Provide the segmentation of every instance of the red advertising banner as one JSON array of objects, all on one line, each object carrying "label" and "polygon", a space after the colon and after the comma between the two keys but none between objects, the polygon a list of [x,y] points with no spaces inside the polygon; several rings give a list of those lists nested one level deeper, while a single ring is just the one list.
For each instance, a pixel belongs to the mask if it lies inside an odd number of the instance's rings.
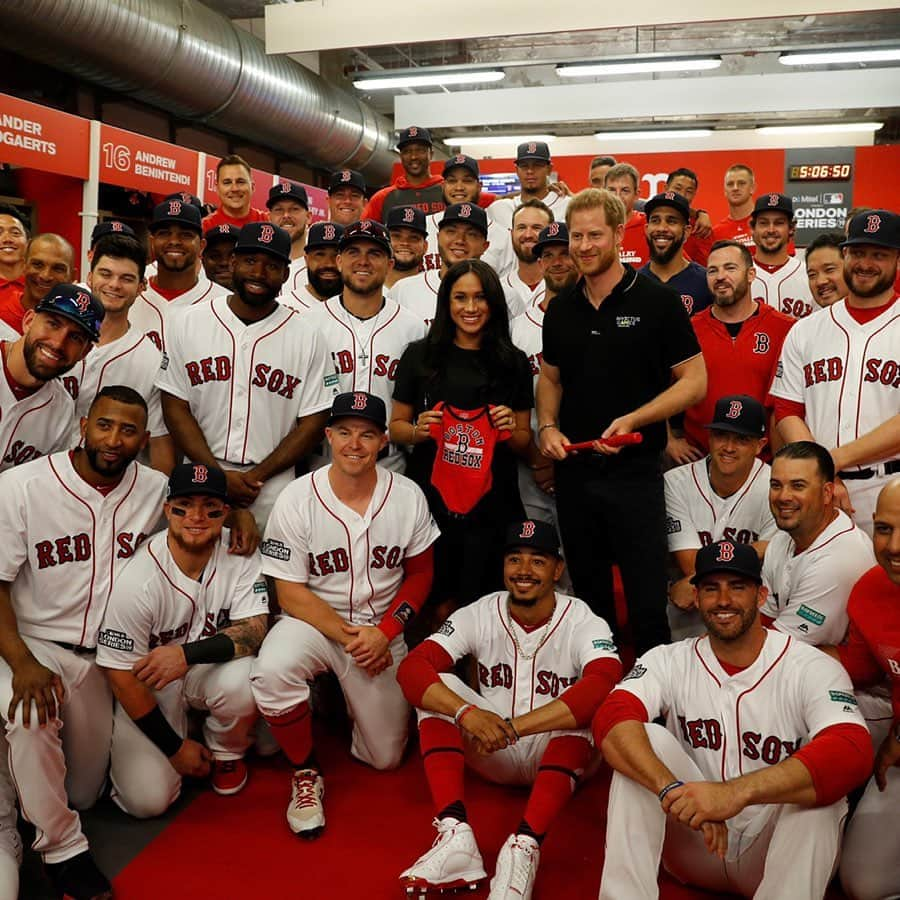
[{"label": "red advertising banner", "polygon": [[89,172],[90,125],[89,120],[35,104],[0,93],[0,162],[86,180]]},{"label": "red advertising banner", "polygon": [[197,174],[198,152],[104,124],[101,130],[100,181],[109,184],[156,193],[168,194],[180,191],[194,192]]}]

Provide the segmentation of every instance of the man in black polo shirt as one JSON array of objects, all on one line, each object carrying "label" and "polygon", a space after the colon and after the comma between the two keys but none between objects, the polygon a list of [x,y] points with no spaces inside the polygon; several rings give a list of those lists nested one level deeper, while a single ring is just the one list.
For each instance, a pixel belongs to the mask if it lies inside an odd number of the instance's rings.
[{"label": "man in black polo shirt", "polygon": [[[623,238],[626,213],[622,201],[605,190],[587,189],[572,199],[567,211],[571,256],[582,276],[573,288],[556,298],[544,317],[543,361],[536,394],[540,447],[545,456],[557,461],[555,480],[560,526],[572,580],[578,595],[611,624],[616,622],[610,565],[617,563],[621,571],[637,655],[669,639],[666,611],[666,545],[664,491],[659,459],[666,443],[666,419],[704,398],[707,369],[685,309],[676,294],[619,263],[619,247]],[[594,442],[592,450],[568,456],[564,445],[640,430],[643,444],[613,448]]]}]

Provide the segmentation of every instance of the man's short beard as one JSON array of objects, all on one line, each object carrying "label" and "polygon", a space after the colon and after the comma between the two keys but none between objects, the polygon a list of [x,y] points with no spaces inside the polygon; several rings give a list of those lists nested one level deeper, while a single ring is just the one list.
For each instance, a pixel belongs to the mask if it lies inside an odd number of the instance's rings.
[{"label": "man's short beard", "polygon": [[410,260],[406,262],[401,261],[399,257],[394,256],[394,270],[398,272],[403,272],[418,271],[421,267],[424,254],[421,256],[415,256]]},{"label": "man's short beard", "polygon": [[682,235],[682,238],[673,242],[667,250],[661,253],[656,251],[651,241],[648,241],[649,254],[652,261],[660,265],[668,265],[681,251],[685,240]]},{"label": "man's short beard", "polygon": [[343,288],[343,280],[339,274],[336,281],[332,279],[321,279],[318,273],[307,269],[307,279],[309,284],[316,293],[326,298],[334,296],[340,293]]}]

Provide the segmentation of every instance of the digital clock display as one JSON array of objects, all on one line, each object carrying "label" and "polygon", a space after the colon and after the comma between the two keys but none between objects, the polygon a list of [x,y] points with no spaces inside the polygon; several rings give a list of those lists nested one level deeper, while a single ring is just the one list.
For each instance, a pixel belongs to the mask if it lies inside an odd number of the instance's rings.
[{"label": "digital clock display", "polygon": [[823,163],[821,164],[804,164],[789,166],[788,181],[849,181],[852,173],[852,163]]}]

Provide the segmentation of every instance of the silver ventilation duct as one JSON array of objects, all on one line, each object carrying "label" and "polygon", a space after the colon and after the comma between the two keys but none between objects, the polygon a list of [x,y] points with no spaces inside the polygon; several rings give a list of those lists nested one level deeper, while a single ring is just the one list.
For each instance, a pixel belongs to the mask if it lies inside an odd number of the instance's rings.
[{"label": "silver ventilation duct", "polygon": [[6,0],[0,46],[196,122],[203,123],[318,166],[334,169],[346,166],[362,170],[373,183],[387,183],[395,156],[391,153],[392,131],[390,123],[346,92],[335,87],[287,57],[267,56],[262,42],[196,0]]}]

